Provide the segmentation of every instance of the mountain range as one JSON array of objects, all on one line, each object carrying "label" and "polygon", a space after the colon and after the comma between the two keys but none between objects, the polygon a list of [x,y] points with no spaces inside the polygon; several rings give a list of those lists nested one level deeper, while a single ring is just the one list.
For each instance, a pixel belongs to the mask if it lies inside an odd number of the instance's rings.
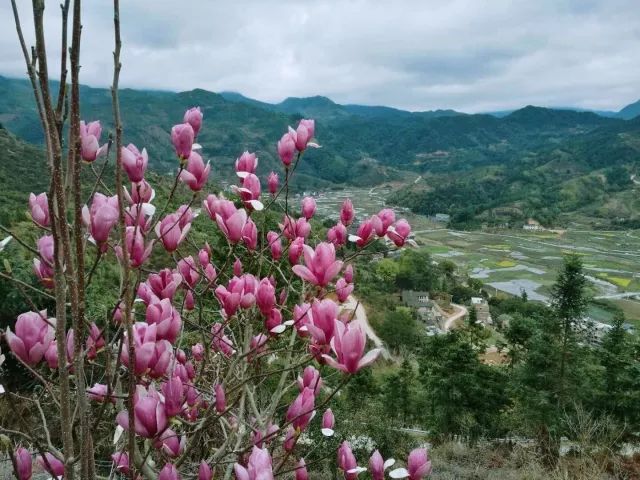
[{"label": "mountain range", "polygon": [[[206,158],[214,165],[213,176],[230,179],[234,159],[246,149],[256,152],[260,159],[259,175],[265,179],[270,170],[280,168],[275,145],[289,125],[295,125],[300,118],[315,118],[316,136],[323,149],[309,151],[300,166],[295,188],[308,190],[343,185],[368,186],[387,182],[399,191],[394,198],[423,213],[445,212],[474,221],[497,221],[534,214],[555,222],[561,214],[590,206],[589,214],[601,218],[609,215],[603,196],[612,191],[606,180],[616,179],[616,189],[627,192],[633,185],[629,178],[635,171],[640,148],[640,101],[615,112],[595,112],[527,106],[515,111],[490,114],[467,114],[450,110],[411,112],[383,106],[340,105],[325,97],[289,98],[277,104],[266,103],[232,92],[215,93],[199,89],[179,93],[171,92],[122,89],[120,94],[125,140],[149,151],[151,167],[160,173],[175,171],[176,164],[169,139],[171,125],[180,122],[185,108],[198,104],[203,110],[205,123],[198,141],[203,145]],[[42,144],[42,136],[28,81],[0,76],[0,122],[6,130],[28,143]],[[82,86],[82,119],[101,120],[106,131],[112,130],[110,90]],[[551,210],[536,192],[562,192]],[[625,218],[634,216],[634,212],[625,207],[618,212]],[[598,179],[604,179],[602,185],[581,186]],[[584,191],[593,193],[585,202]],[[450,190],[461,193],[459,200]],[[526,176],[514,178],[515,172]]]}]

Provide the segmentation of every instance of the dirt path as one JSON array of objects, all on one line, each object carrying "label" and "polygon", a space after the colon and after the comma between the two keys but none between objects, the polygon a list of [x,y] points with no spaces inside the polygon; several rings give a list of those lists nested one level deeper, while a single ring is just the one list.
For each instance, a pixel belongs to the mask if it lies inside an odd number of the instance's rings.
[{"label": "dirt path", "polygon": [[468,313],[468,309],[465,306],[451,303],[451,305],[456,311],[455,313],[448,317],[444,325],[444,331],[448,331],[455,327],[455,322],[460,319],[465,317]]},{"label": "dirt path", "polygon": [[343,303],[343,308],[356,312],[355,313],[352,321],[358,323],[368,337],[376,347],[381,349],[382,356],[386,359],[391,359],[389,352],[384,347],[382,340],[377,335],[369,324],[366,311],[363,305],[351,294],[347,299],[347,301]]}]

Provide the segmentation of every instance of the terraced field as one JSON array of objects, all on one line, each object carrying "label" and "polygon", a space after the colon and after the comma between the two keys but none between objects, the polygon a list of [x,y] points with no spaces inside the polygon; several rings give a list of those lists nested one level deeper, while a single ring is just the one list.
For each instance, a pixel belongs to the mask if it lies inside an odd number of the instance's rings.
[{"label": "terraced field", "polygon": [[[640,298],[640,231],[593,231],[583,230],[545,231],[505,230],[464,232],[450,230],[426,217],[414,214],[401,207],[395,206],[397,215],[407,218],[412,225],[416,240],[421,248],[425,248],[437,259],[450,259],[471,276],[480,279],[497,294],[504,293],[519,295],[526,290],[529,299],[547,302],[564,254],[573,253],[581,255],[590,283],[590,292],[594,298],[605,300],[622,308],[630,322],[640,326],[640,302],[633,299],[635,292]],[[326,214],[336,209],[346,197],[352,197],[358,218],[374,214],[384,207],[385,188],[373,189],[355,189],[317,192],[319,213]],[[610,320],[613,314],[611,310],[594,304],[589,314],[596,320],[606,322]]]}]

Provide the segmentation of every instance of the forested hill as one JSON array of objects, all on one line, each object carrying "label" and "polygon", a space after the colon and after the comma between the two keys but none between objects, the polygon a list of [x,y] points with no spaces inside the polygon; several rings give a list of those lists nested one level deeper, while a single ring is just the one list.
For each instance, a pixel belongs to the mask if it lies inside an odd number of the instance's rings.
[{"label": "forested hill", "polygon": [[[126,141],[149,149],[152,167],[166,172],[175,166],[168,139],[171,126],[179,120],[186,106],[199,105],[203,108],[208,126],[199,140],[204,145],[207,156],[224,171],[244,149],[257,151],[262,163],[261,171],[265,174],[277,163],[275,143],[287,126],[303,116],[315,118],[318,124],[317,131],[322,150],[310,152],[311,159],[302,166],[300,179],[308,188],[338,183],[368,185],[400,178],[399,169],[421,172],[445,168],[456,170],[478,164],[492,163],[515,158],[527,151],[547,147],[605,126],[623,125],[625,120],[602,117],[590,112],[548,109],[528,106],[502,118],[486,115],[468,115],[450,110],[413,113],[386,107],[371,107],[355,105],[339,105],[324,97],[290,98],[279,104],[272,105],[231,93],[218,94],[202,90],[194,90],[182,93],[122,89],[121,99]],[[28,81],[0,77],[0,121],[10,131],[30,143],[41,143],[41,134]],[[82,117],[88,120],[100,119],[108,131],[111,117],[111,98],[108,89],[82,87]]]}]

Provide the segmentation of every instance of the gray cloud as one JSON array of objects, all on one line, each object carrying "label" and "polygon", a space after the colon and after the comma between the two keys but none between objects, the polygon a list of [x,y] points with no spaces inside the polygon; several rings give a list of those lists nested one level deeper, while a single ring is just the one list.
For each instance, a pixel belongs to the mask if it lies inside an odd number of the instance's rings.
[{"label": "gray cloud", "polygon": [[[127,87],[178,90],[204,88],[215,91],[233,90],[264,101],[279,101],[288,96],[326,95],[340,103],[380,104],[415,110],[450,108],[473,112],[517,107],[528,104],[617,109],[640,98],[640,64],[637,53],[640,45],[640,11],[635,0],[537,0],[455,0],[447,2],[419,0],[330,0],[230,1],[192,0],[188,3],[165,0],[127,0],[122,2],[123,67],[120,84]],[[106,86],[110,80],[112,42],[110,2],[105,0],[85,0],[83,21],[82,82],[96,86]],[[0,74],[19,76],[25,71],[15,34],[9,2],[0,4]],[[48,1],[45,19],[51,56],[59,53],[59,2]],[[33,32],[29,23],[30,1],[18,1],[27,38],[32,40]]]}]

